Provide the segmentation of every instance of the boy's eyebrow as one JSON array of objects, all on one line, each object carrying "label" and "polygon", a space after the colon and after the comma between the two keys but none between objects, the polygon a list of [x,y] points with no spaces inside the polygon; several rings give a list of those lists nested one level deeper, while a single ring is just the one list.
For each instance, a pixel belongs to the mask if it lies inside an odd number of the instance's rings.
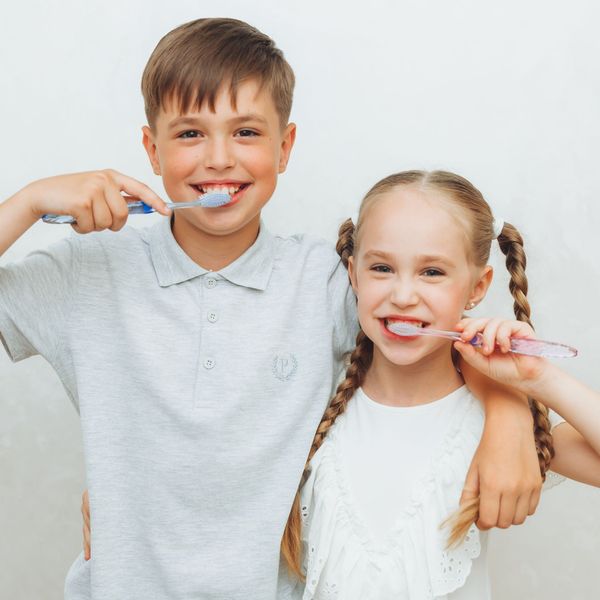
[{"label": "boy's eyebrow", "polygon": [[[248,114],[230,119],[226,122],[233,125],[250,121],[256,121],[267,125],[267,120],[261,115],[254,113],[248,113]],[[168,128],[173,129],[182,125],[196,125],[200,122],[200,118],[194,117],[182,116],[175,119],[169,124]]]}]

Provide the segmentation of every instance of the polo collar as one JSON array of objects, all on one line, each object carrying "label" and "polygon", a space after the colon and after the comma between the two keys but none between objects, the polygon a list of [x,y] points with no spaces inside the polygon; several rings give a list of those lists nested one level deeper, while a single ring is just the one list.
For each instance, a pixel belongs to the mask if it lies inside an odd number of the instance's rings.
[{"label": "polo collar", "polygon": [[182,249],[173,236],[169,219],[162,219],[148,230],[148,240],[150,255],[158,282],[161,287],[166,287],[187,281],[211,273],[215,273],[236,285],[265,291],[274,265],[274,238],[267,230],[261,219],[259,233],[255,243],[233,262],[217,272],[210,271],[195,263]]}]

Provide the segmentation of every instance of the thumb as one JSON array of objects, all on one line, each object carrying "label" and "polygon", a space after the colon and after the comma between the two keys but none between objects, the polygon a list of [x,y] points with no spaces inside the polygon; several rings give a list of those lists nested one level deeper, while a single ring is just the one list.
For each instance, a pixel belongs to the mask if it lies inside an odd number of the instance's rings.
[{"label": "thumb", "polygon": [[473,462],[470,467],[465,479],[465,481],[459,503],[461,505],[478,497],[480,492],[479,481],[479,473],[477,464]]},{"label": "thumb", "polygon": [[454,347],[465,361],[473,367],[484,374],[489,375],[489,359],[475,349],[471,344],[462,342],[456,341]]}]

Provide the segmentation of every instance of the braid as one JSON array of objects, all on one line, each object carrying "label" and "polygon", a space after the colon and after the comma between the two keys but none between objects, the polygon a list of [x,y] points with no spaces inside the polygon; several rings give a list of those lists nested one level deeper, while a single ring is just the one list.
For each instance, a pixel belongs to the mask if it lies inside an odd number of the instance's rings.
[{"label": "braid", "polygon": [[[525,275],[526,258],[523,248],[523,240],[517,229],[513,225],[506,223],[498,239],[501,250],[506,257],[506,265],[511,277],[509,287],[514,300],[514,312],[517,320],[525,321],[533,328],[530,318],[530,307],[526,297],[528,286],[527,279]],[[548,409],[537,400],[530,398],[529,402],[534,421],[534,433],[541,473],[544,480],[551,461],[554,455],[552,436],[550,432],[551,426],[548,416]]]},{"label": "braid", "polygon": [[[523,247],[523,239],[517,229],[509,223],[505,223],[498,240],[502,252],[506,257],[506,266],[511,276],[509,288],[514,300],[513,309],[517,320],[526,322],[533,328],[531,320],[531,309],[527,299],[528,283],[525,272],[526,258]],[[548,409],[537,400],[529,397],[529,404],[534,423],[534,435],[542,479],[545,480],[547,470],[554,455],[553,440],[550,432],[551,426],[548,416]],[[479,514],[480,497],[476,497],[461,505],[459,511],[444,522],[441,527],[450,526],[451,530],[448,540],[448,548],[457,547],[466,536],[472,524],[477,521]]]},{"label": "braid", "polygon": [[[362,385],[367,371],[372,359],[372,341],[360,330],[357,336],[356,346],[351,355],[345,378],[338,386],[335,394],[328,406],[317,428],[307,459],[301,481],[300,488],[309,476],[309,462],[322,444],[329,430],[336,420],[345,410],[348,402],[354,394],[356,389]],[[305,578],[301,569],[302,560],[300,491],[298,490],[282,537],[281,552],[290,572],[301,579]]]},{"label": "braid", "polygon": [[336,246],[336,250],[345,266],[348,267],[348,258],[354,254],[354,245],[355,225],[350,218],[343,222],[338,231],[338,240]]}]

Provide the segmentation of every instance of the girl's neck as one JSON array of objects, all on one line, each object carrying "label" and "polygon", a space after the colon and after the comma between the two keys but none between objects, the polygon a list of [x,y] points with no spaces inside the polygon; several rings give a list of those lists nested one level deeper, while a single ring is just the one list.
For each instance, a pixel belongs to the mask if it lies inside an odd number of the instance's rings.
[{"label": "girl's neck", "polygon": [[363,387],[366,394],[375,401],[385,405],[394,406],[410,406],[424,404],[443,398],[464,384],[462,377],[456,370],[452,361],[451,354],[447,347],[443,347],[418,362],[410,365],[397,365],[390,362],[374,347],[373,354],[373,361],[366,375]]}]

